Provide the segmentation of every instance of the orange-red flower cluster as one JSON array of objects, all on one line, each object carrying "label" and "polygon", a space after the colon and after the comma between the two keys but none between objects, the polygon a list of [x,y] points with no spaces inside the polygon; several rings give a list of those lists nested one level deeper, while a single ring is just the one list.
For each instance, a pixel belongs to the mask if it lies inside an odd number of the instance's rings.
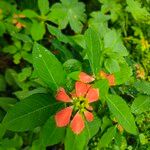
[{"label": "orange-red flower cluster", "polygon": [[[99,90],[96,88],[94,88],[89,84],[88,83],[93,81],[94,79],[94,78],[82,72],[79,77],[81,81],[77,81],[75,84],[75,92],[70,93],[70,95],[68,95],[64,89],[65,88],[60,88],[57,93],[56,95],[56,99],[63,102],[68,103],[69,106],[56,113],[55,118],[56,123],[58,127],[62,127],[67,126],[70,122],[70,126],[72,130],[75,134],[80,134],[84,128],[85,127],[84,122],[85,118],[88,122],[92,121],[94,117],[92,113],[91,112],[93,109],[91,105],[90,107],[90,103],[97,101],[99,98]],[[75,114],[73,117],[73,110]]]}]

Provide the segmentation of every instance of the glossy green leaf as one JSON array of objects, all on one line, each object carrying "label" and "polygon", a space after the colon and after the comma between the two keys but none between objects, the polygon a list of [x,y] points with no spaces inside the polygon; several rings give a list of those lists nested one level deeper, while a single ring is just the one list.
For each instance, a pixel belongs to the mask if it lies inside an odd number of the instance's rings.
[{"label": "glossy green leaf", "polygon": [[86,46],[86,51],[91,67],[94,74],[97,75],[100,70],[101,66],[102,49],[102,45],[100,44],[102,44],[99,36],[93,29],[89,28],[85,33],[84,38],[85,36]]},{"label": "glossy green leaf", "polygon": [[132,114],[131,113],[130,109],[126,103],[122,98],[117,95],[109,95],[106,100],[108,104],[110,111],[111,111],[118,122],[120,124],[121,124],[126,131],[132,134],[135,134],[136,136],[137,132],[137,127],[136,127],[134,118]]},{"label": "glossy green leaf", "polygon": [[49,96],[44,94],[36,94],[26,98],[17,104],[9,110],[3,121],[3,123],[7,129],[14,131],[26,131],[35,128],[35,127],[43,125],[47,119],[57,111],[60,107],[60,103],[59,103],[54,100]]},{"label": "glossy green leaf", "polygon": [[46,15],[49,11],[50,10],[49,7],[49,1],[47,0],[38,0],[38,6],[42,15]]},{"label": "glossy green leaf", "polygon": [[40,137],[42,141],[42,145],[45,146],[50,146],[56,144],[60,142],[64,139],[65,135],[65,128],[61,127],[57,127],[54,119],[54,116],[53,116],[49,118],[45,124],[41,133],[41,136]]},{"label": "glossy green leaf", "polygon": [[106,132],[104,133],[99,141],[98,146],[98,148],[107,147],[108,145],[112,140],[115,136],[116,132],[116,128],[117,127],[113,126],[109,128],[108,128]]},{"label": "glossy green leaf", "polygon": [[139,113],[145,112],[150,110],[150,96],[144,95],[139,95],[139,96],[135,98],[131,106],[131,111],[136,114],[141,114]]},{"label": "glossy green leaf", "polygon": [[55,90],[61,86],[65,84],[65,73],[61,64],[54,55],[45,48],[42,46],[36,43],[34,44],[33,53],[33,62],[35,69],[38,74],[38,75],[42,80],[44,82],[51,88],[54,90]]},{"label": "glossy green leaf", "polygon": [[34,21],[31,28],[31,35],[33,39],[33,40],[37,41],[42,39],[46,31],[45,30],[45,26],[44,22],[40,22],[40,23],[36,21]]}]

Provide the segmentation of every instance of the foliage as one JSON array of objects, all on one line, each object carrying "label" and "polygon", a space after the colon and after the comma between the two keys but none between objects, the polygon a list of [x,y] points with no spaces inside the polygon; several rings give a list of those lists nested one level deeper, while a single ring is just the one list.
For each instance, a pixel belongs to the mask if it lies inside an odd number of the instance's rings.
[{"label": "foliage", "polygon": [[[125,150],[140,149],[145,150],[150,149],[149,141],[150,99],[150,78],[149,74],[150,66],[150,2],[147,0],[96,0],[87,1],[83,0],[56,0],[28,0],[24,1],[12,0],[1,0],[0,3],[0,150],[14,150],[21,149],[34,150],[59,149],[73,150],[96,149],[118,149]],[[67,118],[62,112],[61,127],[56,118],[63,109],[69,107],[73,110]]]}]

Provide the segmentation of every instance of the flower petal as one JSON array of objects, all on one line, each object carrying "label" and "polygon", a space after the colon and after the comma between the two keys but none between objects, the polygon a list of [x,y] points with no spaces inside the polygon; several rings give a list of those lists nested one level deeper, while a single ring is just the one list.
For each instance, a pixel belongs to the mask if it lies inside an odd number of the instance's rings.
[{"label": "flower petal", "polygon": [[91,103],[98,100],[99,98],[99,90],[95,88],[90,88],[86,96],[87,100],[88,98],[89,103]]},{"label": "flower petal", "polygon": [[85,127],[83,117],[82,119],[81,113],[80,115],[78,111],[71,122],[70,126],[72,130],[75,134],[80,134],[84,128]]},{"label": "flower petal", "polygon": [[64,88],[59,88],[59,89],[56,95],[56,99],[63,102],[71,102],[71,98],[67,95]]},{"label": "flower petal", "polygon": [[79,80],[84,83],[89,83],[95,80],[93,77],[83,72],[82,71],[79,75]]},{"label": "flower petal", "polygon": [[116,85],[115,80],[115,78],[113,74],[111,74],[107,76],[108,82],[109,80],[109,85],[112,86]]},{"label": "flower petal", "polygon": [[72,107],[68,107],[64,109],[63,109],[60,111],[56,113],[55,117],[56,125],[59,127],[63,127],[69,124],[71,115],[73,110]]},{"label": "flower petal", "polygon": [[76,93],[77,97],[82,96],[84,97],[85,96],[87,92],[90,87],[90,85],[82,82],[78,82],[78,80],[75,85]]},{"label": "flower petal", "polygon": [[90,87],[90,85],[88,84],[82,83],[84,82],[79,82],[77,81],[75,85],[76,93],[77,97],[83,96],[84,97],[85,96],[87,92]]},{"label": "flower petal", "polygon": [[84,113],[86,120],[90,122],[93,121],[94,117],[94,116],[91,112],[87,111],[84,112]]}]

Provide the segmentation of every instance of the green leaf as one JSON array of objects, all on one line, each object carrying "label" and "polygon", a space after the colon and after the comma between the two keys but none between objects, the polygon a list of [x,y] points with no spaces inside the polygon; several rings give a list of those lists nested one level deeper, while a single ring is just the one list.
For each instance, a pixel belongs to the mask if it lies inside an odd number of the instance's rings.
[{"label": "green leaf", "polygon": [[139,95],[139,96],[135,98],[131,106],[131,111],[136,114],[141,114],[139,113],[145,112],[150,110],[150,96],[144,95]]},{"label": "green leaf", "polygon": [[111,30],[107,31],[107,32],[104,37],[104,47],[107,49],[109,49],[113,52],[117,53],[121,56],[127,56],[128,54],[128,52],[125,46],[124,46],[122,41],[120,35],[119,36],[116,30]]},{"label": "green leaf", "polygon": [[47,49],[40,45],[36,43],[34,44],[33,53],[33,63],[36,71],[43,82],[45,82],[48,86],[54,90],[55,90],[61,86],[65,84],[65,73],[61,64],[54,55],[47,50]]},{"label": "green leaf", "polygon": [[50,10],[49,7],[49,1],[47,0],[38,0],[38,6],[42,15],[46,15],[49,11]]},{"label": "green leaf", "polygon": [[52,45],[55,47],[53,48],[60,51],[60,53],[62,60],[65,60],[63,61],[73,58],[72,54],[69,49],[58,40],[57,39],[53,39],[55,40],[52,40]]},{"label": "green leaf", "polygon": [[130,133],[135,135],[137,134],[137,130],[134,119],[133,115],[131,113],[130,109],[126,103],[122,98],[117,95],[109,95],[106,100],[108,104],[110,111],[111,111],[118,122],[118,123],[122,125],[125,130]]},{"label": "green leaf", "polygon": [[79,0],[71,0],[73,1],[67,0],[61,0],[61,3],[56,3],[51,7],[51,11],[49,15],[48,16],[49,20],[59,25],[59,28],[62,29],[66,28],[67,25],[70,24],[72,30],[73,30],[78,33],[79,32],[81,32],[82,28],[83,27],[82,22],[86,22],[85,21],[86,16],[84,12],[85,12],[85,7],[84,3],[80,2],[77,1]]},{"label": "green leaf", "polygon": [[112,73],[120,71],[120,67],[118,61],[114,59],[109,58],[105,60],[105,67],[109,73]]},{"label": "green leaf", "polygon": [[102,136],[98,143],[98,148],[107,147],[108,145],[112,140],[115,136],[116,132],[116,128],[117,127],[113,126],[107,129],[107,130]]},{"label": "green leaf", "polygon": [[101,120],[97,117],[99,116],[94,115],[94,120],[91,122],[85,122],[85,129],[84,129],[86,133],[84,133],[88,135],[86,136],[88,141],[89,140],[98,132],[98,131],[101,125]]},{"label": "green leaf", "polygon": [[20,149],[23,144],[23,140],[21,136],[19,136],[16,134],[12,139],[8,139],[8,138],[3,139],[0,143],[2,143],[0,145],[0,149],[1,147],[5,150],[11,149],[10,150],[12,149],[10,148],[19,149]]},{"label": "green leaf", "polygon": [[81,62],[75,59],[70,59],[66,61],[63,65],[64,68],[67,73],[70,73],[76,71],[81,71],[82,70],[82,66]]},{"label": "green leaf", "polygon": [[117,85],[122,84],[128,81],[129,81],[130,78],[132,74],[132,70],[131,67],[129,67],[127,63],[120,63],[120,71],[119,72],[115,72],[114,74],[115,78],[115,81]]},{"label": "green leaf", "polygon": [[23,14],[28,18],[32,18],[30,19],[38,17],[38,15],[35,11],[28,9],[24,9],[26,10],[23,10],[22,14]]},{"label": "green leaf", "polygon": [[134,87],[141,93],[143,93],[149,95],[150,95],[150,82],[148,82],[143,80],[139,81],[141,80],[138,81],[134,83]]},{"label": "green leaf", "polygon": [[24,41],[22,42],[29,43],[27,42],[32,43],[32,40],[31,39],[28,35],[20,33],[16,33],[12,34],[12,36],[19,40]]},{"label": "green leaf", "polygon": [[47,119],[57,111],[60,107],[60,103],[59,103],[52,99],[49,95],[43,94],[36,94],[26,98],[17,104],[9,110],[5,117],[3,121],[4,126],[8,129],[14,131],[25,131],[30,130],[38,126],[40,126],[44,124]]},{"label": "green leaf", "polygon": [[41,136],[40,137],[42,141],[42,145],[45,146],[50,146],[56,144],[60,142],[64,139],[65,135],[65,128],[61,127],[57,127],[54,119],[54,116],[53,116],[49,118],[45,124],[41,133]]},{"label": "green leaf", "polygon": [[33,39],[33,40],[37,41],[42,39],[46,31],[45,32],[45,27],[44,22],[40,22],[40,23],[36,21],[34,21],[31,28],[31,35]]},{"label": "green leaf", "polygon": [[96,82],[95,81],[94,87],[98,88],[100,92],[100,99],[103,101],[101,102],[105,101],[107,94],[108,96],[109,85],[108,80],[104,79],[100,80]]},{"label": "green leaf", "polygon": [[23,68],[21,73],[18,74],[18,81],[21,82],[25,81],[29,76],[30,78],[30,76],[32,72],[32,71],[31,67],[26,67],[24,68]]},{"label": "green leaf", "polygon": [[93,29],[89,28],[85,33],[84,37],[85,35],[86,46],[86,50],[87,54],[92,70],[95,75],[97,75],[100,70],[101,64],[102,47],[101,43],[102,44],[99,36]]},{"label": "green leaf", "polygon": [[0,97],[0,107],[4,109],[6,111],[14,105],[17,101],[15,98],[7,97]]},{"label": "green leaf", "polygon": [[131,13],[135,20],[149,24],[150,24],[150,14],[146,8],[147,7],[141,7],[141,6],[140,2],[132,0],[127,0],[127,4],[128,6],[127,10]]},{"label": "green leaf", "polygon": [[78,135],[74,134],[70,128],[67,128],[67,131],[64,144],[65,144],[65,150],[84,150],[85,148],[86,143],[87,139],[85,130],[83,131]]},{"label": "green leaf", "polygon": [[98,12],[93,12],[90,14],[92,18],[89,19],[89,27],[90,27],[94,29],[95,29],[95,32],[96,30],[101,37],[102,37],[106,34],[109,29],[108,28],[108,21],[110,18],[110,16],[108,15],[103,14],[101,11],[96,11]]},{"label": "green leaf", "polygon": [[53,26],[49,25],[47,25],[48,30],[52,35],[56,36],[59,41],[62,42],[67,43],[71,43],[72,42],[70,38],[61,32],[62,31],[57,28]]}]

